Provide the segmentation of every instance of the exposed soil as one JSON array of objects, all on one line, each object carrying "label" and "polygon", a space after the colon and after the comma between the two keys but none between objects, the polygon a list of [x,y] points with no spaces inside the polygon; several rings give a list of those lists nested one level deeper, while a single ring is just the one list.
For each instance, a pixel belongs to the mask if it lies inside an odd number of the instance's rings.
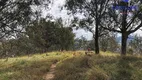
[{"label": "exposed soil", "polygon": [[52,64],[49,72],[45,75],[44,79],[47,80],[52,80],[53,79],[55,75],[54,76],[56,65],[57,64]]}]

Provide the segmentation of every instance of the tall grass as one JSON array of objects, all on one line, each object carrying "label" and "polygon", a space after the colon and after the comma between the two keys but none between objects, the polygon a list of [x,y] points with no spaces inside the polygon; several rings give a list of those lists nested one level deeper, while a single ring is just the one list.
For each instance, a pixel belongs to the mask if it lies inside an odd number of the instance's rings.
[{"label": "tall grass", "polygon": [[56,62],[61,61],[67,58],[72,57],[72,54],[67,54],[68,52],[63,53],[61,52],[50,52],[52,53],[38,54],[34,55],[30,57],[26,56],[14,58],[9,58],[8,61],[5,59],[0,59],[0,80],[43,80],[43,75],[45,75],[49,70],[51,65]]},{"label": "tall grass", "polygon": [[31,57],[26,56],[14,58],[9,58],[8,60],[4,59],[0,59],[0,80],[44,80],[43,76],[49,71],[51,65],[54,63],[58,62],[55,73],[55,77],[54,80],[142,80],[142,76],[141,78],[142,72],[142,57],[132,56],[129,55],[124,57],[123,55],[123,57],[118,54],[113,54],[110,52],[101,52],[101,54],[99,55],[91,54],[87,55],[83,55],[86,54],[82,51],[76,52],[68,51],[70,52],[53,52],[49,53],[32,55]]},{"label": "tall grass", "polygon": [[142,59],[141,57],[131,56],[122,57],[116,54],[108,53],[103,53],[100,55],[84,56],[80,56],[70,59],[67,60],[59,64],[57,69],[55,79],[53,80],[142,80],[142,76],[141,78],[142,72]]}]

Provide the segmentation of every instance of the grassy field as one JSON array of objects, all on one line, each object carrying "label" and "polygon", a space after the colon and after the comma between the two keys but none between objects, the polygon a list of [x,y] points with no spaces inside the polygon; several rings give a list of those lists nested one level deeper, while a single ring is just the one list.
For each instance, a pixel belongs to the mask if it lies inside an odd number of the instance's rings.
[{"label": "grassy field", "polygon": [[74,57],[70,59],[66,60],[59,64],[58,65],[56,73],[55,73],[56,75],[54,79],[55,80],[142,80],[142,58],[137,56],[129,56],[131,55],[124,57],[118,55],[120,54],[115,54],[107,52],[108,53],[105,53],[101,52],[101,55],[96,55],[94,54],[90,56],[82,56]]},{"label": "grassy field", "polygon": [[100,55],[96,55],[92,53],[89,55],[84,55],[84,52],[82,51],[78,52],[54,52],[42,54],[37,54],[30,57],[26,56],[14,58],[9,58],[8,61],[5,59],[1,59],[0,62],[0,80],[44,80],[43,77],[49,70],[51,65],[54,63],[58,62],[56,69],[54,80],[142,80],[142,59],[141,57],[133,56],[129,56],[123,57],[118,55],[120,54],[115,54],[108,52],[105,53],[103,52],[102,51]]},{"label": "grassy field", "polygon": [[52,53],[38,54],[28,57],[28,56],[19,57],[15,58],[9,58],[8,60],[4,59],[0,59],[0,80],[43,80],[43,75],[45,75],[49,70],[51,65],[56,62],[62,61],[68,58],[71,58],[72,56],[73,55],[69,52],[63,52],[65,53],[59,52],[50,52]]}]

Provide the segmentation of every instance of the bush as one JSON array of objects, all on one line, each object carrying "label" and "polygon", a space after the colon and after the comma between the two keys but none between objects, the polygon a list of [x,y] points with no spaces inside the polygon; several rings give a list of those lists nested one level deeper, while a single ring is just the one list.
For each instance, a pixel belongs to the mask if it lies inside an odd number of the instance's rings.
[{"label": "bush", "polygon": [[131,48],[129,48],[127,52],[127,53],[132,55],[134,52],[135,51]]}]

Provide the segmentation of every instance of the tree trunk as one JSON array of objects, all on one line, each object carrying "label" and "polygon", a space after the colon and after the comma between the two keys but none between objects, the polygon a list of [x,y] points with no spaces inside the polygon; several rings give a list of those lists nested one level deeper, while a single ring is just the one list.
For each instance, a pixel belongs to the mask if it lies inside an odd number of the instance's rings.
[{"label": "tree trunk", "polygon": [[99,52],[99,43],[98,39],[99,39],[98,27],[98,23],[96,23],[96,27],[95,34],[95,53],[98,54],[99,54],[100,50]]},{"label": "tree trunk", "polygon": [[98,42],[99,38],[99,34],[98,29],[100,21],[99,22],[98,12],[98,8],[97,1],[95,0],[95,8],[96,6],[95,13],[96,13],[95,18],[95,28],[96,26],[95,33],[95,53],[98,54],[99,54],[99,40]]},{"label": "tree trunk", "polygon": [[122,37],[121,48],[121,55],[124,55],[125,57],[127,50],[127,43],[128,35],[126,33],[122,33]]}]

